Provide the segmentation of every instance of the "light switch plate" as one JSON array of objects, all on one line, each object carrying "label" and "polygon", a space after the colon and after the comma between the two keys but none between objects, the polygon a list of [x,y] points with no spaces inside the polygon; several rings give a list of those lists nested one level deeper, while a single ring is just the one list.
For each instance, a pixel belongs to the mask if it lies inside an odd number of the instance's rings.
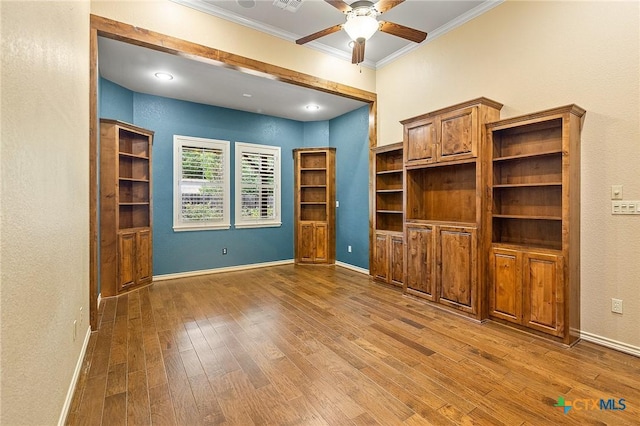
[{"label": "light switch plate", "polygon": [[612,185],[611,188],[611,199],[614,200],[622,200],[623,198],[623,186],[621,185]]}]

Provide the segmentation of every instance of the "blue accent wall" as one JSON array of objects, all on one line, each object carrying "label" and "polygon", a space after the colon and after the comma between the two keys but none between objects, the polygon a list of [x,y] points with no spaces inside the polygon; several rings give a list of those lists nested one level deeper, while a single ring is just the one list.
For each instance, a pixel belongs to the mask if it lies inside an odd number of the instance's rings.
[{"label": "blue accent wall", "polygon": [[[368,132],[369,124],[369,106],[367,105],[329,121],[330,146],[336,147],[336,196],[340,206],[336,210],[336,260],[366,269],[369,269],[369,136]],[[352,248],[352,253],[347,252],[350,244]]]},{"label": "blue accent wall", "polygon": [[134,92],[101,77],[99,80],[99,106],[98,104],[99,117],[118,120],[133,124],[134,123],[133,106],[134,108],[133,100]]},{"label": "blue accent wall", "polygon": [[326,121],[306,122],[303,123],[303,129],[304,133],[303,144],[299,147],[326,147],[330,146],[329,129],[329,122],[325,120]]},{"label": "blue accent wall", "polygon": [[[159,275],[293,259],[293,167],[292,148],[331,146],[336,147],[337,167],[337,195],[341,205],[337,210],[337,260],[368,269],[368,106],[329,121],[303,122],[132,92],[107,80],[101,79],[100,104],[101,117],[122,120],[154,131],[153,162],[153,275]],[[193,231],[173,232],[173,138],[174,134],[230,141],[231,189],[231,228],[227,230]],[[282,226],[275,228],[234,229],[234,166],[235,142],[254,143],[281,147],[281,192]],[[353,248],[353,253],[346,253],[349,243]],[[228,255],[222,255],[222,248],[228,248]]]},{"label": "blue accent wall", "polygon": [[[300,146],[303,136],[303,123],[291,120],[143,94],[134,93],[134,119],[136,125],[154,130],[153,163],[154,275],[164,274],[293,259],[293,162],[291,150]],[[281,163],[281,214],[282,226],[275,228],[258,228],[219,230],[173,232],[173,138],[174,134],[231,141],[231,219],[233,224],[234,212],[234,142],[244,142],[276,146],[280,146],[282,154]],[[228,255],[222,255],[222,248],[228,248]]]}]

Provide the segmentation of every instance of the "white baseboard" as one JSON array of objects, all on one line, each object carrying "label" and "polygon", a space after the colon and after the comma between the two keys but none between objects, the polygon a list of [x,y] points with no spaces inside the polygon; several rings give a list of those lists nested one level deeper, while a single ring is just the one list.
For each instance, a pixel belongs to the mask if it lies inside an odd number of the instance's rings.
[{"label": "white baseboard", "polygon": [[290,264],[294,262],[294,259],[270,262],[242,265],[204,270],[191,271],[178,273],[158,275],[153,276],[153,281],[160,281],[204,275],[217,273],[230,272],[251,269]]},{"label": "white baseboard", "polygon": [[367,275],[369,275],[369,270],[346,263],[338,261],[336,261],[335,264],[342,267]]},{"label": "white baseboard", "polygon": [[81,371],[84,359],[88,345],[91,333],[91,329],[92,328],[88,327],[79,357],[77,361],[73,376],[67,393],[66,397],[58,423],[58,426],[63,426],[66,422],[68,416],[72,401],[76,388],[77,382],[79,378]]},{"label": "white baseboard", "polygon": [[591,333],[590,333],[581,330],[580,335],[581,339],[590,342],[612,349],[632,355],[640,357],[640,347],[635,346],[604,337]]}]

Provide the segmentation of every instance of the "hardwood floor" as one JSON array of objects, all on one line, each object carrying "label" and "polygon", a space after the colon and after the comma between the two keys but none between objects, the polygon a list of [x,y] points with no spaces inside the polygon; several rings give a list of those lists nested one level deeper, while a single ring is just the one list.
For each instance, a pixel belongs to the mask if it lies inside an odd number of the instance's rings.
[{"label": "hardwood floor", "polygon": [[[404,296],[399,291],[370,281],[367,276],[340,267],[290,265],[158,282],[124,297],[104,299],[99,312],[99,330],[92,334],[67,423],[71,425],[223,424],[230,425],[383,425],[465,424],[507,425],[585,424],[638,425],[640,416],[640,359],[582,341],[570,350],[493,323],[477,324]],[[615,408],[623,408],[618,400],[624,399],[625,410],[600,410],[598,400],[615,399]],[[566,413],[557,404],[560,396],[574,406]]]}]

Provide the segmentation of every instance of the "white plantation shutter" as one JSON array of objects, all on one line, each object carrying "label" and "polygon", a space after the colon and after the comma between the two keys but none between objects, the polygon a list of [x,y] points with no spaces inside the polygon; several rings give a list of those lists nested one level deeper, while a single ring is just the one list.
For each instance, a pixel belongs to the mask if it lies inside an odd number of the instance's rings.
[{"label": "white plantation shutter", "polygon": [[175,182],[174,203],[174,230],[195,230],[225,228],[229,228],[229,142],[222,141],[174,136],[174,178]]},{"label": "white plantation shutter", "polygon": [[236,143],[236,227],[280,226],[280,148],[276,147],[243,143]]}]

